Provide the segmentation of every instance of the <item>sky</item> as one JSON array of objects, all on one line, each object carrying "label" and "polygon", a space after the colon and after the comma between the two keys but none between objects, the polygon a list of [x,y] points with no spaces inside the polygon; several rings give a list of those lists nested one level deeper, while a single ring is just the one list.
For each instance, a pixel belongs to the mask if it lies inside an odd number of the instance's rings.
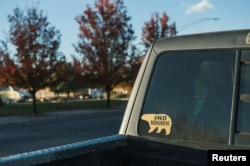
[{"label": "sky", "polygon": [[[142,29],[144,22],[150,20],[152,13],[156,12],[160,14],[166,12],[170,18],[169,24],[176,22],[177,35],[182,35],[207,32],[218,31],[241,29],[250,29],[250,12],[249,8],[250,4],[250,0],[174,0],[124,0],[124,4],[128,11],[128,15],[132,18],[130,22],[132,25],[135,32],[136,39],[135,43],[138,44],[141,40]],[[9,29],[9,23],[7,20],[7,16],[13,13],[13,9],[17,7],[21,8],[23,11],[26,8],[31,7],[35,4],[39,3],[39,9],[44,11],[44,12],[48,17],[50,24],[60,31],[62,35],[59,51],[66,55],[66,56],[77,55],[72,45],[77,43],[78,39],[77,35],[79,32],[79,27],[75,20],[75,17],[82,14],[87,5],[94,6],[95,0],[20,0],[0,0],[0,40],[5,40],[5,36]]]}]

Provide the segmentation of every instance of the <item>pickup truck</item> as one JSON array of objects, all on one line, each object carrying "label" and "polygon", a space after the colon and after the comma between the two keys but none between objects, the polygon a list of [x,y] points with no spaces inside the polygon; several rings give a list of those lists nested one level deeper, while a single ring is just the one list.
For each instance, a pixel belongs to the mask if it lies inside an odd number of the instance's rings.
[{"label": "pickup truck", "polygon": [[[118,134],[96,139],[39,150],[0,158],[0,165],[71,165],[104,166],[158,166],[162,165],[177,166],[191,166],[212,165],[212,162],[231,161],[235,164],[241,162],[249,165],[250,134],[250,29],[246,30],[240,30],[206,33],[171,37],[159,39],[152,44],[145,56],[136,80],[124,114],[123,120]],[[228,156],[219,156],[222,151],[225,155],[229,151]]]}]

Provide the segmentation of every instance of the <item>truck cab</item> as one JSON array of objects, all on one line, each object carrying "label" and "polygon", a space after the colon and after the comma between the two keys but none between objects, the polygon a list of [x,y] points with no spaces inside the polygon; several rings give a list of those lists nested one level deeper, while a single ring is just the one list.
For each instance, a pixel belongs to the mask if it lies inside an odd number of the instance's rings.
[{"label": "truck cab", "polygon": [[[155,42],[149,50],[142,65],[135,84],[132,95],[129,101],[120,131],[120,134],[135,137],[142,140],[149,140],[145,147],[149,148],[143,152],[149,151],[152,148],[155,154],[156,151],[181,161],[188,162],[207,163],[207,154],[208,150],[250,149],[250,123],[249,119],[250,115],[250,45],[250,35],[249,30],[243,30],[239,31],[233,31],[180,36],[161,39]],[[133,146],[141,146],[137,144]]]},{"label": "truck cab", "polygon": [[[171,37],[159,39],[152,44],[145,56],[133,88],[133,90],[127,105],[119,133],[115,135],[49,149],[3,159],[0,159],[0,163],[17,163],[26,162],[45,165],[63,164],[104,166],[103,165],[137,166],[184,165],[211,165],[210,152],[217,151],[230,152],[229,155],[238,155],[233,152],[241,153],[239,160],[248,164],[250,159],[248,155],[250,148],[250,54],[250,30],[237,30],[231,31],[206,33]],[[239,152],[234,150],[244,150]]]}]

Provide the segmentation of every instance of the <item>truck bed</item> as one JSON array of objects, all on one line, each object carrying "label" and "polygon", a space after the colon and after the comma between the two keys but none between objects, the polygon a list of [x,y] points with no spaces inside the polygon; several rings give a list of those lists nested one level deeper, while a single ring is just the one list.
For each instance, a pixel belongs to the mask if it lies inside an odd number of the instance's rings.
[{"label": "truck bed", "polygon": [[173,165],[186,165],[184,166],[193,165],[198,166],[207,164],[207,150],[196,150],[196,149],[179,146],[152,141],[148,139],[138,137],[119,135],[113,135],[111,136],[105,137],[92,140],[86,141],[65,145],[50,148],[16,155],[4,157],[0,158],[0,165],[43,165],[52,166],[58,165],[62,166],[65,165],[102,166],[135,166],[133,165],[142,166],[148,166]]}]

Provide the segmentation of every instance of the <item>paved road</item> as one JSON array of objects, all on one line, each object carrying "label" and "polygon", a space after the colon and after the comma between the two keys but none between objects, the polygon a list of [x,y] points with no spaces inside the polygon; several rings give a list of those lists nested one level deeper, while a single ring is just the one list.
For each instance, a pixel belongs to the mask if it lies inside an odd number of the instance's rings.
[{"label": "paved road", "polygon": [[19,123],[8,125],[4,125],[0,126],[0,157],[5,156],[37,150],[51,147],[60,145],[72,143],[86,140],[110,135],[117,134],[120,126],[123,114],[123,110],[115,110],[117,111],[99,112],[92,114],[80,114],[76,116],[66,116],[59,118],[46,118],[36,121],[27,121],[24,123]]}]

